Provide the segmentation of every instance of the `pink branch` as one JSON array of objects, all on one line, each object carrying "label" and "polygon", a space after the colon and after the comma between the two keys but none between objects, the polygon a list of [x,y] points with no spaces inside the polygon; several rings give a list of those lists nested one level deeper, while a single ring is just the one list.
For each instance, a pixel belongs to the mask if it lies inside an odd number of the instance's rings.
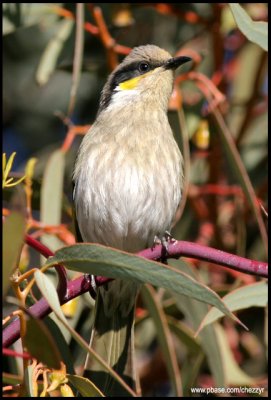
[{"label": "pink branch", "polygon": [[[248,259],[219,250],[198,244],[185,241],[177,241],[170,244],[168,248],[168,256],[165,258],[178,258],[182,256],[199,259],[205,261],[221,265],[240,272],[268,278],[268,263]],[[161,246],[155,246],[155,249],[146,249],[136,254],[145,258],[153,260],[159,260],[161,257]]]}]

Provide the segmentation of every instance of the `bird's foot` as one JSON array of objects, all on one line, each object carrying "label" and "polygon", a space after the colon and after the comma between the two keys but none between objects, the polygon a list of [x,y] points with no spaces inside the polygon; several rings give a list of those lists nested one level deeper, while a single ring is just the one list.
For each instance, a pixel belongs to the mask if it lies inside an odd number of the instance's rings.
[{"label": "bird's foot", "polygon": [[177,242],[177,240],[173,238],[173,237],[169,231],[165,231],[165,232],[161,239],[156,235],[155,235],[153,244],[152,249],[157,245],[162,245],[161,260],[163,263],[167,264],[168,248],[171,243],[173,244]]},{"label": "bird's foot", "polygon": [[85,278],[88,280],[90,280],[90,286],[91,284],[89,291],[90,294],[93,299],[96,300],[97,294],[97,285],[96,281],[95,276],[91,274],[92,275],[88,274],[85,274]]}]

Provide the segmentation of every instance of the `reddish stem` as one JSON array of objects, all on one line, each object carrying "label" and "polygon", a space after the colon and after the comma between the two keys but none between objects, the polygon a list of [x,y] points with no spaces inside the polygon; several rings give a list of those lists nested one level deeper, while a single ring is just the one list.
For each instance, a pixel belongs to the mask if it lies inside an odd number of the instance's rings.
[{"label": "reddish stem", "polygon": [[[55,268],[58,275],[58,282],[57,291],[60,298],[64,298],[67,293],[68,288],[68,284],[67,273],[65,267],[61,265],[59,265]],[[25,239],[26,244],[38,251],[42,255],[47,258],[54,255],[54,253],[44,245],[40,242],[32,237],[30,235],[26,234]]]},{"label": "reddish stem", "polygon": [[30,360],[31,359],[33,358],[30,354],[25,352],[23,353],[19,353],[11,349],[5,348],[3,348],[2,353],[3,355],[10,356],[14,358],[17,357]]},{"label": "reddish stem", "polygon": [[[216,249],[194,243],[183,241],[176,241],[168,245],[168,258],[178,258],[182,256],[195,258],[224,266],[232,269],[238,271],[253,275],[264,277],[268,278],[268,264],[264,262],[248,259]],[[157,260],[161,257],[161,246],[155,246],[155,249],[146,249],[136,254],[148,259]]]},{"label": "reddish stem", "polygon": [[28,234],[26,234],[25,239],[25,243],[36,250],[42,255],[47,258],[51,256],[54,256],[54,254],[50,249],[34,238]]},{"label": "reddish stem", "polygon": [[[89,291],[91,288],[91,281],[88,276],[82,276],[72,281],[68,282],[66,296],[60,298],[60,303],[63,304],[76,297],[84,293]],[[20,336],[20,322],[18,316],[3,330],[3,347],[8,347],[16,341]],[[52,312],[47,301],[43,298],[27,309],[29,313],[37,318],[43,318]]]}]

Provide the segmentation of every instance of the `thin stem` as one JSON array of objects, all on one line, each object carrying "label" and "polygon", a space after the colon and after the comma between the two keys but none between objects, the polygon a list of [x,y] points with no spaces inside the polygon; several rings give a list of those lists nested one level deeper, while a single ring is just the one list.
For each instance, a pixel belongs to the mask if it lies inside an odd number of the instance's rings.
[{"label": "thin stem", "polygon": [[[58,284],[57,291],[60,298],[64,298],[67,293],[68,287],[67,273],[65,267],[61,265],[57,266],[56,271],[58,275]],[[26,244],[35,249],[41,254],[45,257],[47,258],[54,255],[54,253],[44,245],[40,242],[32,237],[30,235],[26,234],[25,239]]]},{"label": "thin stem", "polygon": [[84,22],[84,3],[76,3],[76,29],[75,48],[73,64],[73,68],[72,85],[70,95],[70,100],[68,110],[68,116],[72,115],[73,110],[75,105],[76,95],[80,80],[82,65],[83,56],[84,36],[84,28],[83,30]]}]

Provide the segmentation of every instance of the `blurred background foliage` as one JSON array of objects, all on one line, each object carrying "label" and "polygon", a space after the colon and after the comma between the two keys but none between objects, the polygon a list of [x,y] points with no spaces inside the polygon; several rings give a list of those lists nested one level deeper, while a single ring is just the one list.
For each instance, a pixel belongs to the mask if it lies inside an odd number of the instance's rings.
[{"label": "blurred background foliage", "polygon": [[[203,75],[223,94],[217,106],[235,143],[256,194],[259,203],[263,207],[262,218],[266,222],[268,182],[267,175],[267,53],[263,48],[247,39],[238,28],[227,3],[184,4],[170,3],[89,3],[84,6],[85,27],[82,65],[73,112],[69,117],[73,124],[83,126],[92,124],[98,109],[100,93],[108,75],[113,67],[113,57],[98,31],[94,11],[99,6],[109,33],[119,47],[115,54],[120,62],[129,47],[150,43],[155,44],[175,54],[179,51],[194,58],[194,71]],[[9,155],[16,152],[12,170],[15,177],[21,177],[25,171],[25,166],[30,157],[37,157],[33,178],[32,211],[34,219],[56,225],[62,223],[68,229],[51,231],[31,226],[33,232],[45,241],[45,235],[53,240],[45,242],[52,250],[74,242],[71,218],[72,170],[77,150],[82,137],[78,135],[65,153],[65,160],[53,151],[60,149],[68,131],[64,116],[68,114],[73,76],[76,29],[75,19],[77,3],[3,3],[3,151]],[[178,113],[173,99],[169,111],[169,117],[179,144],[183,147],[180,131],[188,133],[190,154],[187,199],[181,219],[174,228],[173,235],[177,240],[186,240],[211,246],[253,259],[266,261],[265,249],[259,227],[235,170],[232,159],[219,133],[221,127],[213,117],[205,95],[190,76],[188,65],[181,73],[188,72],[186,81],[181,83],[181,95],[178,99],[178,105],[184,113]],[[206,312],[194,301],[184,298],[182,302],[166,292],[157,290],[172,331],[185,394],[191,396],[190,386],[247,385],[266,386],[266,367],[264,330],[265,316],[263,308],[250,307],[237,314],[251,331],[247,332],[227,319],[223,319],[211,334],[219,337],[217,351],[224,349],[224,354],[212,360],[212,343],[206,334],[195,339],[193,334]],[[140,296],[137,315],[136,335],[138,366],[144,395],[173,395],[163,354],[157,342],[156,328]],[[189,260],[191,273],[222,296],[245,285],[256,284],[257,278],[217,267],[203,262]],[[89,309],[93,304],[88,295],[76,300],[76,311],[71,311],[71,325],[88,340],[90,319]],[[4,191],[4,207],[10,210],[18,209],[25,213],[26,201],[22,184]],[[243,3],[244,8],[254,21],[267,21],[267,3]],[[68,343],[78,373],[82,370],[84,355],[64,329],[64,335]],[[22,270],[39,263],[37,256],[24,247],[20,263]],[[22,364],[14,359],[7,359],[6,364],[8,372],[20,374]],[[52,205],[40,214],[41,202]],[[216,376],[214,371],[223,368],[223,378]],[[49,213],[55,213],[53,219],[46,219]],[[9,304],[5,315],[13,308]],[[51,190],[45,188],[45,179]]]}]

